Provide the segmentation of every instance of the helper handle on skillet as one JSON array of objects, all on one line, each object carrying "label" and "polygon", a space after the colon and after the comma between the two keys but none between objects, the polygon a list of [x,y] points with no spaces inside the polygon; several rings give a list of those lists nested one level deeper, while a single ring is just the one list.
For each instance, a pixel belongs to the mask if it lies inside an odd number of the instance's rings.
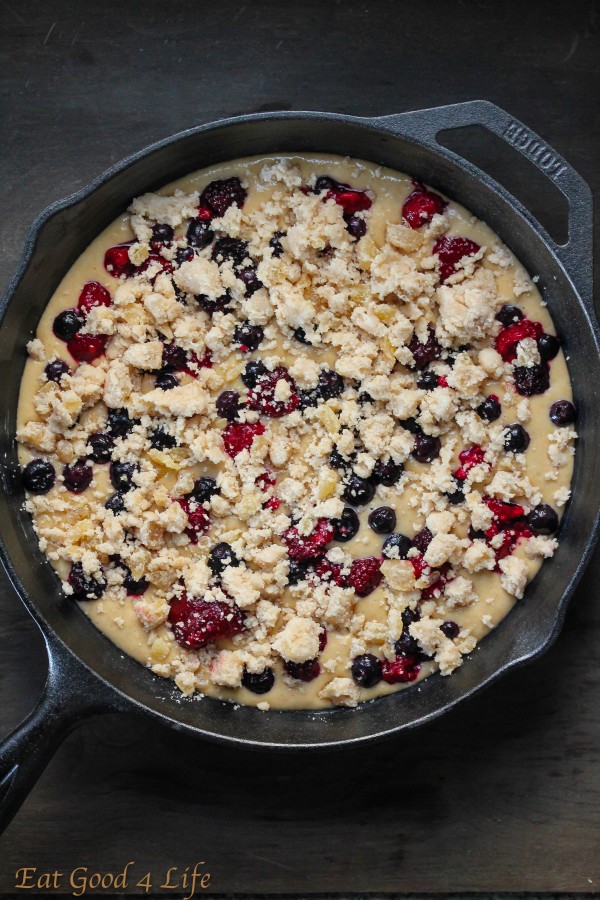
[{"label": "helper handle on skillet", "polygon": [[536,134],[495,104],[482,100],[477,100],[372,119],[378,125],[428,144],[451,159],[461,159],[461,165],[471,169],[480,178],[483,171],[437,142],[437,136],[441,131],[473,125],[484,126],[520,152],[556,185],[567,199],[569,208],[568,225],[568,242],[563,245],[556,244],[532,215],[509,194],[510,200],[528,220],[534,222],[561,263],[591,313],[595,317],[592,288],[593,284],[593,265],[592,261],[593,231],[592,193],[588,185],[569,163]]},{"label": "helper handle on skillet", "polygon": [[34,710],[0,745],[0,834],[4,831],[24,801],[62,741],[72,729],[87,717],[102,712],[117,711],[122,708],[117,695],[111,691],[53,637],[44,634],[48,655],[49,671],[43,694]]}]

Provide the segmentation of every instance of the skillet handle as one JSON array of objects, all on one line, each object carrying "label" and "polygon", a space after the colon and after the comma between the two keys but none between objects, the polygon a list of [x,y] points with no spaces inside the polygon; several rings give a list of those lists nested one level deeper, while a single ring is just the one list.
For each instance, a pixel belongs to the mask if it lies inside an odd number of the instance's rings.
[{"label": "skillet handle", "polygon": [[93,675],[55,640],[44,635],[48,654],[49,670],[43,693],[35,709],[0,745],[0,834],[4,831],[26,798],[60,744],[70,731],[86,718],[97,713],[118,711],[124,708],[115,694]]},{"label": "skillet handle", "polygon": [[518,151],[554,182],[566,198],[569,206],[568,241],[565,245],[556,244],[531,213],[499,185],[501,191],[538,230],[555,253],[573,284],[591,312],[595,314],[593,299],[593,201],[590,187],[571,165],[535,133],[502,109],[489,101],[475,100],[440,107],[371,119],[380,126],[430,145],[438,152],[453,160],[460,159],[462,165],[476,174],[481,170],[439,143],[436,136],[442,131],[472,125],[484,126]]}]

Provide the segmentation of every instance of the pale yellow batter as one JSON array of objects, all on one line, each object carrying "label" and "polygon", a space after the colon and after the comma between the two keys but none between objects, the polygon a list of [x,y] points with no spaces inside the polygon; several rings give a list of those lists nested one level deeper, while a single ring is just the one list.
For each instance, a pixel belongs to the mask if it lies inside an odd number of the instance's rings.
[{"label": "pale yellow batter", "polygon": [[[282,677],[282,654],[271,651],[270,664],[276,674],[274,687],[263,695],[213,682],[210,674],[217,650],[183,652],[163,621],[144,628],[142,606],[163,589],[157,576],[135,604],[118,583],[110,584],[101,599],[81,603],[81,608],[114,643],[155,672],[173,678],[186,694],[196,690],[243,704],[309,708],[360,701],[403,687],[382,682],[351,697],[320,695],[333,679],[350,679],[349,667],[357,645],[382,659],[393,657],[393,628],[390,624],[390,585],[384,582],[364,599],[355,598],[354,609],[368,622],[381,624],[370,631],[348,617],[344,624],[327,626],[328,643],[318,657],[322,673],[308,684]],[[58,474],[70,458],[68,427],[51,450],[41,450],[29,423],[47,423],[49,414],[34,399],[46,382],[43,372],[49,360],[65,359],[73,372],[77,365],[52,330],[53,320],[62,310],[74,307],[85,282],[100,282],[113,296],[120,283],[102,265],[106,249],[135,238],[127,212],[97,237],[66,274],[39,321],[36,341],[25,367],[18,411],[21,465],[39,457],[51,459]],[[570,380],[561,350],[550,364],[550,387],[545,393],[523,400],[509,385],[508,369],[498,379],[491,374],[475,389],[474,398],[495,393],[502,402],[502,413],[493,428],[521,422],[532,440],[524,456],[522,472],[538,495],[537,502],[552,505],[561,515],[572,475],[572,438],[561,455],[551,452],[565,429],[555,428],[548,411],[555,400],[572,400]],[[400,223],[403,202],[414,188],[409,177],[368,163],[325,155],[287,157],[306,185],[312,176],[326,175],[357,190],[367,190],[375,202],[365,215],[367,235],[353,244],[354,259],[367,273],[382,248],[401,257],[412,255],[390,247],[387,225]],[[67,492],[59,480],[46,496],[29,498],[31,512],[45,551],[62,579],[67,577],[71,563],[88,549],[98,552],[94,537],[86,528],[91,509],[102,504],[112,494],[107,465],[94,465],[94,482],[82,495]],[[429,248],[439,234],[468,237],[485,249],[485,256],[474,265],[493,271],[497,289],[497,309],[504,303],[517,304],[527,318],[541,323],[545,332],[554,333],[553,323],[534,283],[486,225],[473,218],[464,208],[451,201],[442,216],[413,233],[424,233]],[[404,476],[395,488],[380,490],[370,503],[357,509],[362,527],[351,542],[328,544],[354,557],[380,556],[384,537],[367,526],[368,513],[383,505],[392,507],[398,516],[395,531],[411,536],[424,527],[422,480],[430,468],[408,456],[403,463],[414,480]],[[200,192],[211,180],[239,176],[248,189],[241,224],[226,216],[225,225],[247,239],[248,217],[259,214],[277,193],[294,190],[274,174],[265,179],[264,170],[281,158],[249,158],[201,170],[160,190],[162,196]],[[339,353],[327,342],[315,350],[279,331],[279,337],[250,354],[243,354],[235,344],[222,359],[217,359],[202,383],[214,398],[224,390],[246,391],[239,377],[248,359],[277,357],[277,364],[291,367],[302,356],[334,368]],[[502,587],[498,572],[483,570],[467,573],[478,598],[467,605],[444,609],[442,596],[433,617],[458,623],[466,650],[500,622],[516,599]],[[212,546],[227,535],[231,541],[260,526],[258,520],[237,515],[234,505],[217,515],[210,530],[194,545],[180,541],[181,533],[164,532],[167,545],[177,539],[177,552],[189,560],[205,559]],[[392,297],[368,297],[358,299],[371,314],[378,306],[390,308],[405,312],[416,324],[416,303]],[[178,479],[178,450],[173,451],[174,462],[156,461],[157,485],[166,497]],[[298,598],[291,589],[265,590],[262,598],[287,612],[295,609]],[[519,541],[513,554],[526,564],[529,579],[535,576],[543,557],[526,553],[527,541]],[[278,480],[274,492],[288,475],[295,455],[302,457],[308,443],[299,440],[291,457],[279,466],[269,463]],[[194,476],[219,475],[222,465],[207,458],[187,467]],[[452,469],[458,467],[457,453],[466,446],[455,423],[444,424],[441,443],[458,436]],[[106,407],[100,397],[80,414],[78,427],[90,417],[102,423]],[[264,419],[272,437],[287,435],[288,418]],[[358,329],[362,340],[381,343],[381,355],[390,354],[390,343]],[[143,395],[154,388],[154,375],[141,374],[139,392]],[[245,636],[219,642],[218,648],[243,649]],[[454,533],[462,540],[468,533],[469,519],[455,522]],[[471,356],[476,364],[479,348],[493,346],[494,336],[476,342]],[[266,641],[282,630],[282,619],[266,628]],[[424,662],[419,677],[427,675],[438,666],[433,662]],[[284,261],[295,255],[283,237]],[[492,467],[477,489],[489,483],[496,470]],[[176,237],[185,235],[187,221],[175,229]],[[99,549],[100,562],[107,566],[109,554]],[[182,385],[196,380],[186,374],[178,376]],[[170,323],[157,326],[168,339]],[[56,521],[68,522],[68,529],[55,530]],[[108,364],[103,355],[92,363],[96,367]],[[199,330],[211,327],[200,314]],[[284,501],[277,512],[280,516],[290,510]],[[411,371],[396,361],[394,371]],[[337,400],[327,404],[338,415]],[[338,496],[342,489],[337,484],[332,495]],[[304,261],[295,259],[299,272]]]}]

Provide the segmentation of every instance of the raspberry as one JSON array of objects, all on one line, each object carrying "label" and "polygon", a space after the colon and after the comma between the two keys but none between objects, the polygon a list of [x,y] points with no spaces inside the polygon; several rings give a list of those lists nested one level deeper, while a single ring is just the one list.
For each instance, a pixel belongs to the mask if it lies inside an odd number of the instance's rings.
[{"label": "raspberry", "polygon": [[83,287],[78,300],[78,307],[86,316],[92,308],[102,306],[109,307],[112,301],[109,291],[102,285],[98,282],[93,281],[86,283]]},{"label": "raspberry", "polygon": [[[259,411],[272,418],[279,418],[292,412],[299,406],[300,401],[295,384],[285,367],[279,366],[272,371],[268,371],[258,379],[256,387],[248,393],[248,408]],[[275,400],[275,394],[277,385],[282,379],[290,385],[291,391],[290,397],[284,401]]]},{"label": "raspberry", "polygon": [[419,674],[420,668],[420,664],[416,658],[411,656],[403,656],[393,660],[383,660],[381,667],[381,676],[384,681],[389,684],[408,683],[415,681]]},{"label": "raspberry", "polygon": [[420,342],[415,334],[409,343],[408,348],[414,357],[415,366],[419,371],[424,369],[428,364],[434,360],[439,358],[441,354],[441,348],[436,338],[432,325],[428,326],[428,339],[424,342]]},{"label": "raspberry", "polygon": [[67,348],[72,357],[78,362],[91,362],[103,354],[105,349],[108,338],[102,335],[83,334],[77,333],[67,343]]},{"label": "raspberry", "polygon": [[433,247],[433,255],[438,254],[439,264],[440,281],[444,283],[450,276],[456,272],[456,266],[463,257],[472,255],[478,252],[480,248],[478,244],[468,238],[443,236],[437,239]]},{"label": "raspberry", "polygon": [[265,431],[265,426],[260,422],[254,423],[230,423],[225,430],[223,434],[223,438],[226,451],[232,458],[243,450],[251,448],[255,435],[262,435]]},{"label": "raspberry", "polygon": [[247,195],[246,191],[241,184],[239,177],[235,176],[222,180],[218,179],[209,183],[203,191],[200,197],[200,202],[201,206],[209,209],[218,217],[222,217],[229,207],[233,205],[243,206]]},{"label": "raspberry", "polygon": [[496,521],[500,527],[505,527],[524,517],[525,513],[524,508],[518,504],[510,503],[488,497],[485,501],[488,507],[492,512]]},{"label": "raspberry", "polygon": [[193,498],[188,497],[181,498],[177,501],[188,517],[188,526],[185,530],[192,544],[198,543],[198,535],[206,531],[210,525],[210,517],[208,511]]},{"label": "raspberry", "polygon": [[337,189],[328,191],[325,199],[334,199],[336,203],[342,207],[346,215],[351,216],[358,212],[370,209],[372,202],[368,195],[363,191],[347,188]]},{"label": "raspberry", "polygon": [[495,349],[502,357],[504,361],[511,362],[516,358],[517,352],[517,344],[522,340],[526,338],[532,338],[537,341],[543,332],[543,327],[541,323],[524,319],[516,323],[507,327],[500,331],[495,340]]},{"label": "raspberry", "polygon": [[379,569],[384,559],[376,557],[366,557],[353,560],[348,580],[351,587],[353,587],[358,596],[365,597],[375,590],[382,580],[383,576]]},{"label": "raspberry", "polygon": [[135,267],[135,271],[140,273],[146,271],[153,263],[157,263],[161,266],[162,270],[168,273],[172,273],[174,268],[173,263],[157,253],[150,253],[144,262],[139,267]]},{"label": "raspberry", "polygon": [[315,559],[321,556],[325,546],[335,538],[335,530],[329,519],[319,518],[311,534],[307,536],[301,536],[295,527],[290,528],[283,534],[283,539],[287,546],[289,558],[295,560]]},{"label": "raspberry", "polygon": [[477,445],[473,445],[459,453],[459,460],[461,465],[454,473],[455,477],[461,481],[465,480],[470,470],[484,461],[485,456],[485,452],[481,446]]},{"label": "raspberry", "polygon": [[455,577],[452,571],[449,563],[444,563],[439,569],[433,570],[439,573],[439,578],[428,587],[423,589],[421,593],[421,602],[437,597],[439,597],[444,586]]},{"label": "raspberry", "polygon": [[136,267],[130,260],[128,251],[133,242],[126,242],[109,248],[106,252],[104,259],[104,267],[113,277],[118,278],[122,276],[130,277],[135,273]]},{"label": "raspberry", "polygon": [[342,567],[329,561],[325,556],[314,566],[314,573],[320,580],[328,584],[334,584],[341,588],[348,587],[348,577],[342,574]]},{"label": "raspberry", "polygon": [[447,204],[439,194],[429,191],[419,182],[414,182],[415,186],[415,190],[406,198],[402,208],[402,219],[411,229],[417,229],[430,222],[435,214],[441,214],[447,205]]},{"label": "raspberry", "polygon": [[208,348],[200,359],[195,352],[190,352],[187,358],[186,364],[182,371],[194,378],[198,378],[199,370],[203,368],[212,368],[212,353]]},{"label": "raspberry", "polygon": [[171,601],[168,620],[172,626],[175,638],[180,645],[188,649],[197,649],[217,640],[234,636],[244,629],[244,616],[238,608],[223,601],[206,601],[201,598],[188,597],[184,591],[181,596]]},{"label": "raspberry", "polygon": [[320,194],[324,189],[326,192],[325,200],[332,199],[343,208],[346,216],[352,216],[358,212],[370,209],[372,205],[372,201],[365,191],[354,189],[348,184],[336,182],[335,180],[327,176],[322,176],[316,180],[315,191]]}]

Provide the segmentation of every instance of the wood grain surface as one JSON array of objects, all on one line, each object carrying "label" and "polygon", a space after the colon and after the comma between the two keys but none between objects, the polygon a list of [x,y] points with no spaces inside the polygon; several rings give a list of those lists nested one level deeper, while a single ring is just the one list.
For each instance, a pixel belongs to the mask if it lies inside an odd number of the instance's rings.
[{"label": "wood grain surface", "polygon": [[[545,658],[511,675],[443,720],[389,743],[331,754],[287,756],[236,751],[194,741],[142,718],[112,715],[86,722],[67,739],[0,843],[0,893],[13,893],[18,867],[68,873],[77,866],[114,874],[132,859],[132,883],[150,870],[155,894],[168,869],[205,860],[213,892],[309,892],[596,891],[600,885],[600,666],[600,557],[597,553],[575,597],[562,635]],[[481,97],[497,102],[548,140],[599,191],[599,5],[588,1],[556,4],[304,0],[300,3],[258,2],[89,2],[12,0],[1,5],[0,280],[3,289],[15,268],[29,223],[47,204],[72,192],[124,155],[177,130],[225,115],[268,109],[321,109],[360,114],[381,114]],[[40,636],[3,578],[0,588],[0,719],[6,733],[33,707],[45,677],[45,654]],[[66,879],[57,893],[72,893]]]}]

